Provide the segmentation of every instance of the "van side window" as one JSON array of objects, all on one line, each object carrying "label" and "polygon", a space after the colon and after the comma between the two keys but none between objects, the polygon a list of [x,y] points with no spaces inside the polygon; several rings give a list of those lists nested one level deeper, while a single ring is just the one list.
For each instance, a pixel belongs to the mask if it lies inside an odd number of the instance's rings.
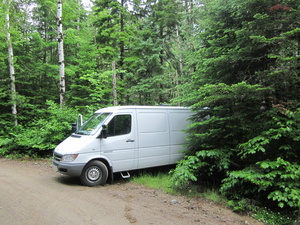
[{"label": "van side window", "polygon": [[122,135],[127,134],[131,132],[131,115],[117,115],[108,123],[107,128],[108,132],[108,136],[110,137],[118,135]]}]

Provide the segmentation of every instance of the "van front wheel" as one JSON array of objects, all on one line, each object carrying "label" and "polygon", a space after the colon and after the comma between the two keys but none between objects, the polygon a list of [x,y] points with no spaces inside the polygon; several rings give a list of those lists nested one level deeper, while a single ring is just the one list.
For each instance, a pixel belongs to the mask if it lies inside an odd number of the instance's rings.
[{"label": "van front wheel", "polygon": [[85,166],[80,177],[81,182],[85,185],[88,186],[92,186],[103,185],[106,181],[108,177],[108,170],[106,166],[103,162],[97,161],[91,161]]}]

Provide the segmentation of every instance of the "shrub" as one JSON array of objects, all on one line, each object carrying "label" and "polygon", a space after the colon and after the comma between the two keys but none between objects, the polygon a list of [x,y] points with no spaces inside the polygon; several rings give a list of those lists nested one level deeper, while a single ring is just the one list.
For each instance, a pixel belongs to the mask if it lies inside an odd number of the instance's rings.
[{"label": "shrub", "polygon": [[[175,185],[182,187],[189,182],[208,182],[219,185],[222,194],[232,201],[239,201],[244,198],[250,199],[254,202],[266,207],[283,212],[292,211],[299,211],[300,203],[300,157],[299,153],[300,149],[300,109],[296,103],[279,101],[272,96],[270,90],[256,85],[249,85],[243,82],[238,84],[230,85],[221,84],[217,85],[207,85],[201,89],[198,103],[194,105],[198,111],[193,119],[193,123],[188,130],[188,149],[185,159],[179,162],[177,166],[173,171],[173,181]],[[210,106],[210,119],[203,121],[204,112],[199,109]]]},{"label": "shrub", "polygon": [[71,130],[71,123],[76,121],[77,113],[73,110],[66,107],[61,107],[53,102],[51,101],[47,101],[48,108],[39,114],[39,117],[35,118],[25,126],[19,125],[11,130],[8,134],[0,139],[0,154],[5,155],[19,154],[22,155],[46,155],[52,152],[53,148],[63,140],[70,134]]}]

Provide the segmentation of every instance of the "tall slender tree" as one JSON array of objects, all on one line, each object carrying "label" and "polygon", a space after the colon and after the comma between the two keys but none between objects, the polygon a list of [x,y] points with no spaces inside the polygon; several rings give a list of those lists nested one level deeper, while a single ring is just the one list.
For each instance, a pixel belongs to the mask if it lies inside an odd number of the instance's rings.
[{"label": "tall slender tree", "polygon": [[10,21],[9,12],[10,0],[5,0],[4,3],[4,5],[6,9],[5,15],[6,27],[6,35],[8,51],[8,57],[9,69],[11,84],[11,90],[12,110],[12,114],[14,118],[14,125],[16,126],[18,125],[17,114],[17,110],[16,95],[17,95],[15,83],[15,74],[14,59],[12,43],[10,36]]},{"label": "tall slender tree", "polygon": [[60,105],[63,105],[65,101],[65,96],[66,92],[65,85],[65,69],[64,54],[64,50],[63,39],[64,39],[63,35],[63,31],[62,12],[62,6],[63,8],[62,0],[58,0],[57,3],[57,23],[58,29],[57,27],[58,37],[58,47],[59,65],[60,85]]},{"label": "tall slender tree", "polygon": [[113,92],[113,105],[116,105],[114,106],[118,105],[117,94],[117,84],[116,69],[115,61],[112,61],[112,76]]}]

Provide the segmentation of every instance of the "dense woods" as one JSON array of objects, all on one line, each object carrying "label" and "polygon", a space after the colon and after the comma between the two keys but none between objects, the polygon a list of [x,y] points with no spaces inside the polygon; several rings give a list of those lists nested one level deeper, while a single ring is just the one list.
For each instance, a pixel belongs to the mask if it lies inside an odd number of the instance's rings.
[{"label": "dense woods", "polygon": [[[256,206],[279,212],[285,217],[278,217],[274,224],[291,224],[298,216],[300,205],[300,16],[299,0],[94,0],[89,8],[80,0],[2,0],[1,14],[0,45],[0,155],[15,156],[25,155],[44,156],[51,154],[53,148],[69,134],[71,123],[75,121],[78,113],[83,114],[85,118],[98,108],[111,105],[157,105],[164,104],[190,106],[196,113],[188,130],[188,149],[185,157],[172,172],[174,185],[179,188],[188,188],[191,183],[217,188],[227,198],[234,209],[250,211]],[[210,119],[203,121],[202,117],[208,114]]]}]

